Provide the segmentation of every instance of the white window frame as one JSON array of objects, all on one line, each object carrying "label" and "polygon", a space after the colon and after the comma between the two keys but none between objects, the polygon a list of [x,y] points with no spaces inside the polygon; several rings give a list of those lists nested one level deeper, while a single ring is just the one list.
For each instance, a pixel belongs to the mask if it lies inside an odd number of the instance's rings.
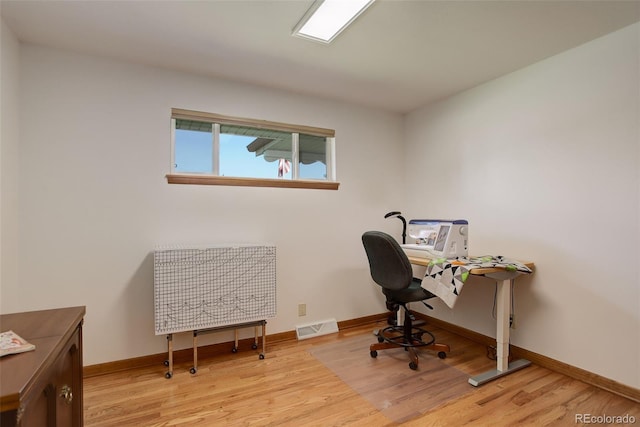
[{"label": "white window frame", "polygon": [[[328,189],[338,190],[339,184],[336,179],[335,130],[329,129],[297,125],[261,120],[233,117],[210,113],[182,109],[172,108],[171,113],[171,158],[170,173],[166,175],[168,183],[177,184],[229,185],[238,186],[274,187],[297,188]],[[220,146],[219,141],[220,128],[222,124],[233,125],[287,132],[292,134],[291,170],[292,174],[291,179],[278,179],[220,176],[219,151]],[[213,154],[212,173],[182,173],[176,171],[175,144],[176,119],[181,119],[212,123],[212,140]],[[326,143],[325,155],[326,179],[319,179],[309,180],[299,179],[299,134],[304,134],[325,137]]]}]

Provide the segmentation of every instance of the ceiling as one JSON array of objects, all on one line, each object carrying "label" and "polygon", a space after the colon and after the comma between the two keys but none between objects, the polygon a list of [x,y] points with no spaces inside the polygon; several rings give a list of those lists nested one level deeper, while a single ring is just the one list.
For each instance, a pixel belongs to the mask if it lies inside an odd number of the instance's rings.
[{"label": "ceiling", "polygon": [[378,0],[329,46],[291,36],[291,30],[310,6],[312,0],[109,1],[0,0],[0,12],[4,22],[22,42],[42,45],[254,84],[358,104],[384,110],[404,113],[516,70],[631,24],[640,20],[640,1],[544,0],[494,1]]}]

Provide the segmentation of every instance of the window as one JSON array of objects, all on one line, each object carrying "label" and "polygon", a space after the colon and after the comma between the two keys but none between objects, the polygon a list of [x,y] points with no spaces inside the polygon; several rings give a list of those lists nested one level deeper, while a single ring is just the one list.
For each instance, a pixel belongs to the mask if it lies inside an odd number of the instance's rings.
[{"label": "window", "polygon": [[330,189],[337,189],[339,185],[335,179],[335,130],[224,116],[208,113],[177,109],[172,109],[172,156],[171,171],[167,178],[169,183],[260,186]]}]

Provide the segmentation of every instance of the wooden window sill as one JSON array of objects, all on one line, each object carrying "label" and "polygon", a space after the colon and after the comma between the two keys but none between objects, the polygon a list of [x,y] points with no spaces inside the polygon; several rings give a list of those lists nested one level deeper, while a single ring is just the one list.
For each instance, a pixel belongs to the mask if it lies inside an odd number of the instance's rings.
[{"label": "wooden window sill", "polygon": [[340,184],[339,182],[318,180],[295,180],[279,179],[257,178],[248,178],[220,176],[177,174],[168,174],[166,177],[169,184],[198,185],[212,185],[235,186],[265,187],[288,188],[318,189],[327,190],[337,190]]}]

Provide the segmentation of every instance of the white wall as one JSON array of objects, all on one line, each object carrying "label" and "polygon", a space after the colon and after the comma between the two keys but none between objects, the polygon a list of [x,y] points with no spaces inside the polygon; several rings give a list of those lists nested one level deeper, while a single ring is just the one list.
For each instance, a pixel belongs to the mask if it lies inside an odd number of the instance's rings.
[{"label": "white wall", "polygon": [[[638,272],[639,249],[640,85],[640,25],[636,24],[408,115],[406,120],[407,212],[414,216],[467,218],[470,223],[470,250],[472,254],[496,254],[536,262],[534,275],[518,279],[515,289],[516,328],[512,333],[513,344],[635,387],[640,387],[640,282]],[[453,311],[440,302],[432,315],[494,337],[495,323],[492,317],[493,287],[487,283],[467,284]]]},{"label": "white wall", "polygon": [[[334,317],[339,321],[384,312],[382,295],[371,283],[360,236],[366,228],[395,230],[395,224],[383,218],[384,213],[398,207],[402,199],[402,116],[262,88],[21,44],[19,196],[19,281],[3,283],[2,312],[8,312],[86,304],[84,363],[89,365],[166,351],[166,337],[154,335],[152,250],[156,245],[263,242],[277,244],[278,317],[268,322],[267,333],[293,331],[296,324]],[[170,162],[170,109],[174,107],[336,129],[338,191],[210,186],[168,185],[165,178]],[[203,336],[202,343],[232,339],[229,333]],[[176,348],[191,346],[189,333],[176,337]],[[297,317],[297,303],[307,303],[307,317]],[[245,330],[245,336],[252,336],[252,330]]]},{"label": "white wall", "polygon": [[0,19],[0,116],[1,120],[0,129],[0,313],[4,302],[3,283],[16,283],[18,274],[17,261],[18,233],[17,226],[18,211],[17,206],[18,188],[17,173],[19,133],[19,42],[8,27]]}]

